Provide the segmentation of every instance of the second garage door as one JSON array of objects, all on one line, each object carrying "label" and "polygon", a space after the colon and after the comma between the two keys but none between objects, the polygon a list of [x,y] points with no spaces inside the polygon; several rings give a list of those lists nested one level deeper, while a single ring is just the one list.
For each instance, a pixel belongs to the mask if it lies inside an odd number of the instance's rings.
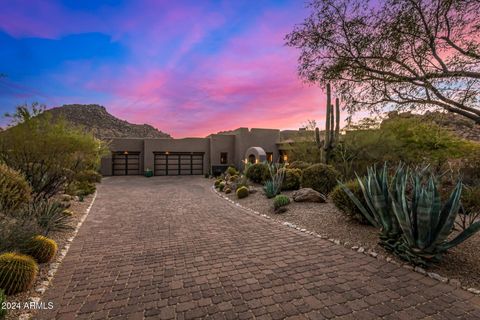
[{"label": "second garage door", "polygon": [[155,152],[154,155],[154,173],[156,176],[175,175],[203,175],[203,163],[204,153],[188,152]]}]

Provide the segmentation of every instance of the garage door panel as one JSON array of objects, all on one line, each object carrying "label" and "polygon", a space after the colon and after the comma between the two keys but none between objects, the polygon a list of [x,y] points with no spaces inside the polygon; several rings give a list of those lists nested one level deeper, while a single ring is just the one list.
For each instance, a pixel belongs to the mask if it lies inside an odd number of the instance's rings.
[{"label": "garage door panel", "polygon": [[112,156],[112,175],[140,175],[140,155],[133,153],[114,153]]},{"label": "garage door panel", "polygon": [[163,153],[155,153],[154,160],[154,175],[187,175],[196,174],[200,175],[203,174],[203,155],[187,153],[173,153],[175,152],[167,154]]}]

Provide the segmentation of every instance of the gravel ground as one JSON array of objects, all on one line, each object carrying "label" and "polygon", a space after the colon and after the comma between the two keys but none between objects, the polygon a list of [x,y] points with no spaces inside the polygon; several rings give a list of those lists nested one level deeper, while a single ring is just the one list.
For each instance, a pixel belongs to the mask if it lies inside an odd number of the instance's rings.
[{"label": "gravel ground", "polygon": [[[15,304],[19,304],[23,307],[24,303],[32,301],[30,297],[41,297],[41,294],[35,291],[35,288],[44,281],[48,281],[48,272],[50,263],[39,264],[39,272],[34,285],[31,290],[6,298],[8,302],[14,302]],[[93,200],[93,195],[85,197],[83,202],[77,201],[71,201],[71,205],[69,209],[74,213],[70,224],[74,229],[81,219],[86,213],[87,208],[88,208]],[[55,263],[57,260],[59,252],[64,248],[68,241],[66,240],[75,235],[75,231],[72,230],[67,232],[54,232],[48,235],[48,237],[54,239],[57,243],[59,248],[56,256],[51,263]],[[24,313],[29,311],[22,308],[22,309],[9,310],[5,320],[19,319],[20,314]]]},{"label": "gravel ground", "polygon": [[[367,250],[372,250],[382,256],[387,256],[398,261],[403,262],[377,244],[377,230],[371,226],[361,224],[354,220],[349,218],[337,209],[332,202],[322,203],[302,203],[292,202],[287,206],[288,210],[281,214],[274,214],[272,199],[267,199],[257,184],[254,188],[258,191],[243,199],[238,199],[234,193],[226,195],[231,199],[246,207],[267,215],[282,222],[286,221],[306,229],[340,241],[348,247],[356,246],[363,247]],[[480,246],[480,232],[472,237],[446,254],[440,264],[430,267],[428,271],[434,272],[446,277],[459,280],[462,286],[480,288],[480,256],[477,251]],[[292,191],[282,192],[291,198]]]}]

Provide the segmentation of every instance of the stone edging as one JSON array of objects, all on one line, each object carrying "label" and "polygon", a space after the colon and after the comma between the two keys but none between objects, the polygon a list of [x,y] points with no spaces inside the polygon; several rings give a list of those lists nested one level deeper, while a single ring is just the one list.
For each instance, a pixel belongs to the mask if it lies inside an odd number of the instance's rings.
[{"label": "stone edging", "polygon": [[[92,207],[97,196],[97,191],[95,191],[92,200],[90,204],[77,224],[75,228],[71,237],[66,240],[67,242],[63,248],[57,256],[56,260],[48,265],[47,280],[43,281],[38,285],[34,289],[35,292],[39,294],[39,296],[32,296],[29,300],[33,302],[38,303],[41,301],[41,297],[49,286],[61,263],[68,252],[72,242],[79,230],[83,223],[86,219]],[[26,320],[31,318],[32,314],[28,312],[24,312],[19,316],[19,320]]]},{"label": "stone edging", "polygon": [[234,205],[248,212],[276,222],[277,223],[310,235],[327,240],[335,244],[340,245],[363,254],[370,256],[376,259],[383,260],[389,263],[402,266],[404,268],[418,273],[436,280],[443,283],[448,283],[453,286],[470,292],[476,295],[480,295],[480,290],[476,288],[462,286],[459,280],[455,279],[451,279],[432,272],[428,272],[424,269],[420,267],[414,267],[407,263],[400,263],[390,257],[384,257],[370,249],[358,246],[353,246],[351,247],[337,239],[330,238],[325,235],[318,234],[315,232],[299,227],[292,223],[288,222],[283,222],[273,219],[269,216],[249,208],[245,207],[226,196],[220,193],[212,186],[210,189],[220,197]]}]

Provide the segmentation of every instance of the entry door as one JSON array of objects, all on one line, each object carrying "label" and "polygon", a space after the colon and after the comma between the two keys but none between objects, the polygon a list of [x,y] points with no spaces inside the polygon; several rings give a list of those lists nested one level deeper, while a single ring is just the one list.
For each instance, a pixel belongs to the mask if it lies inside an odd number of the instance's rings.
[{"label": "entry door", "polygon": [[166,175],[203,175],[203,161],[204,153],[176,152],[156,152],[154,155],[154,171],[155,175],[163,176]]},{"label": "entry door", "polygon": [[112,158],[112,173],[114,176],[129,175],[140,175],[140,152],[122,152],[120,153],[113,153]]}]

